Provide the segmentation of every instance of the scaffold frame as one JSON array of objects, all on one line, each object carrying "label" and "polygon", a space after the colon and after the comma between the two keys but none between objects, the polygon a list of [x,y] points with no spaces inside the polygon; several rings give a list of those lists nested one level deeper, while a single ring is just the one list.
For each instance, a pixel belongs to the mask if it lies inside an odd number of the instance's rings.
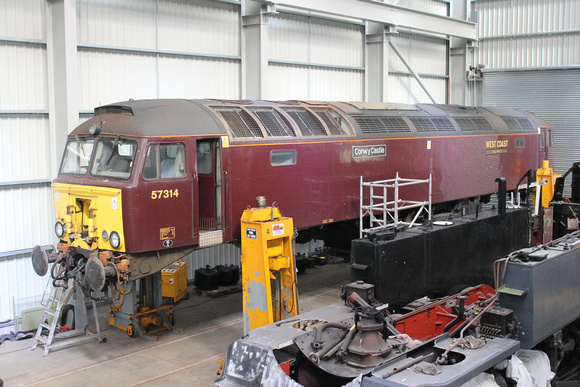
[{"label": "scaffold frame", "polygon": [[[360,178],[360,202],[359,237],[362,238],[364,234],[375,231],[403,226],[410,228],[414,226],[421,213],[425,210],[429,221],[431,220],[432,188],[432,176],[430,174],[428,179],[415,179],[401,178],[397,171],[395,179],[391,179],[368,182],[364,182],[362,175]],[[418,184],[429,184],[428,196],[428,200],[424,201],[414,201],[401,199],[399,196],[399,188]],[[399,213],[404,210],[419,208],[411,222],[405,222],[400,220]],[[363,218],[369,215],[369,228],[364,228]],[[365,187],[369,187],[368,204],[365,204]],[[389,201],[388,189],[393,189],[394,200]]]}]

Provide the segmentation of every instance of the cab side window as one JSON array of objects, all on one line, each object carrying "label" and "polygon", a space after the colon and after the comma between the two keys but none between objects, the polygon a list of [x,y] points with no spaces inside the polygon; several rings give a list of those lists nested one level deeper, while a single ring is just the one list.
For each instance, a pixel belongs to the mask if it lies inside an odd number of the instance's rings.
[{"label": "cab side window", "polygon": [[183,144],[154,144],[149,146],[145,162],[143,176],[146,180],[179,178],[184,177],[186,172],[185,167],[185,150]]}]

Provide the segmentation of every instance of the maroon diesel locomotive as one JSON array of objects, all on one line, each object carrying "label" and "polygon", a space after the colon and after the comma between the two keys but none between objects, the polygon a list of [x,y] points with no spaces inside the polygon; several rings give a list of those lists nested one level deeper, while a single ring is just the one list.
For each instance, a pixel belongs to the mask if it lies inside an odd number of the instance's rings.
[{"label": "maroon diesel locomotive", "polygon": [[[58,176],[53,185],[57,220],[55,231],[60,240],[59,250],[63,252],[73,247],[81,254],[98,251],[102,264],[113,264],[126,279],[133,280],[154,272],[193,249],[240,240],[240,214],[260,196],[274,200],[299,230],[359,218],[359,178],[370,181],[394,178],[396,173],[407,178],[425,179],[432,175],[432,203],[452,204],[464,199],[481,197],[496,192],[495,178],[506,177],[508,190],[514,190],[519,179],[529,170],[536,170],[547,156],[545,122],[525,111],[501,108],[478,108],[449,105],[413,105],[374,103],[290,101],[165,100],[143,100],[122,102],[96,108],[94,117],[79,126],[70,134]],[[425,187],[408,191],[411,196],[425,195]]]}]

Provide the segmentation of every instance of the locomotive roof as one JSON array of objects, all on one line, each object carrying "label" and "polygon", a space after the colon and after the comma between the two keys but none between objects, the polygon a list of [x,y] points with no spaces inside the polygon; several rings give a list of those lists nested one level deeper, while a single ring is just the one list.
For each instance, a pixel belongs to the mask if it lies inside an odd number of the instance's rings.
[{"label": "locomotive roof", "polygon": [[[149,137],[204,135],[228,135],[227,125],[235,138],[240,138],[232,126],[241,122],[252,137],[269,137],[271,133],[266,129],[267,121],[260,120],[261,124],[256,123],[257,112],[266,114],[275,108],[282,111],[300,114],[307,112],[309,116],[284,116],[287,123],[294,121],[295,126],[304,132],[302,125],[311,125],[302,121],[324,121],[329,134],[344,135],[353,135],[337,128],[333,134],[330,129],[331,121],[322,116],[325,108],[339,113],[346,118],[359,138],[370,138],[380,136],[436,135],[480,131],[507,132],[520,131],[527,132],[536,131],[538,126],[549,126],[546,122],[525,111],[516,109],[468,107],[456,105],[434,105],[420,104],[416,105],[393,103],[371,102],[280,101],[244,100],[216,100],[157,99],[153,100],[132,100],[111,104],[96,108],[94,117],[83,123],[70,134],[79,135],[89,134],[90,125],[101,125],[103,134],[117,134],[126,136]],[[237,112],[234,118],[225,115],[225,110],[229,114]],[[318,123],[319,127],[325,132],[322,125]],[[254,118],[247,112],[253,112]],[[259,127],[266,128],[263,132]],[[313,132],[308,135],[317,135]]]}]

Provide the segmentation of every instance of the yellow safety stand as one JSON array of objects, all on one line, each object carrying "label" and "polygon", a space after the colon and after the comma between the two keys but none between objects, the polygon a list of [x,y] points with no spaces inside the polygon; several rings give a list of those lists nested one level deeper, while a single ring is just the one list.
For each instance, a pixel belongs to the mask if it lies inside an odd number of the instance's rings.
[{"label": "yellow safety stand", "polygon": [[241,254],[243,293],[244,327],[244,334],[248,334],[250,330],[285,319],[298,314],[298,302],[296,285],[295,266],[292,242],[294,231],[292,218],[283,217],[277,207],[265,207],[265,198],[259,196],[257,208],[252,208],[244,211],[241,220]]}]

